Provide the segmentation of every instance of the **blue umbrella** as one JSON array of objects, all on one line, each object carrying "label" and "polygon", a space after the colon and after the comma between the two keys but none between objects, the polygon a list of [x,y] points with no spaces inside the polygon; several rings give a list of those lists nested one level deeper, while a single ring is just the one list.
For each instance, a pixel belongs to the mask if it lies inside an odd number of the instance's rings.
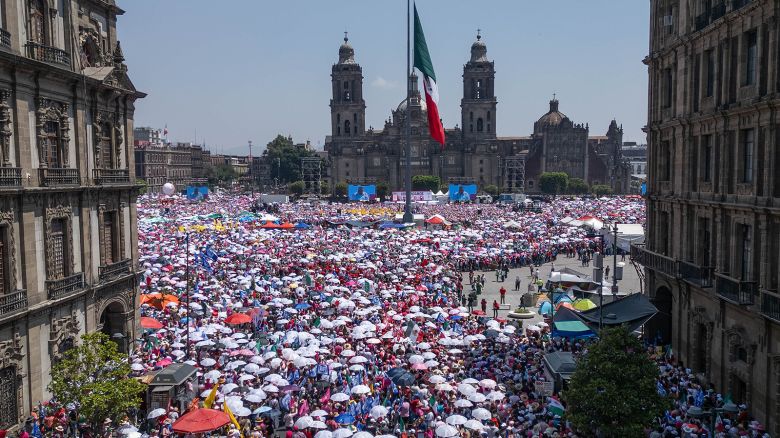
[{"label": "blue umbrella", "polygon": [[456,315],[458,314],[450,316],[450,319],[455,321],[463,319],[464,318],[460,315]]},{"label": "blue umbrella", "polygon": [[310,308],[311,306],[310,304],[306,303],[299,303],[294,306],[294,308],[297,310],[305,310]]},{"label": "blue umbrella", "polygon": [[547,315],[552,314],[553,309],[552,305],[549,301],[545,301],[540,304],[538,312],[541,315]]},{"label": "blue umbrella", "polygon": [[296,224],[295,223],[295,228],[300,229],[308,229],[312,227],[306,223],[300,222]]},{"label": "blue umbrella", "polygon": [[340,424],[351,424],[355,422],[355,417],[352,415],[345,413],[343,413],[336,417],[335,416],[335,421]]}]

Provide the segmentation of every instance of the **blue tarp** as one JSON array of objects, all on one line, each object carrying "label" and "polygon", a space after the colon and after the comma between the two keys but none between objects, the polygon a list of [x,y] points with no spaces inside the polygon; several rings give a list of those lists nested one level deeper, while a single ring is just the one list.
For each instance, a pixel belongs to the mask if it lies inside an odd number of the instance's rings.
[{"label": "blue tarp", "polygon": [[406,226],[403,224],[391,222],[385,222],[381,224],[380,223],[379,228],[384,229],[389,229],[393,228],[398,229],[403,228]]},{"label": "blue tarp", "polygon": [[295,228],[300,229],[310,229],[311,227],[312,226],[302,222],[298,222],[300,223],[295,224]]},{"label": "blue tarp", "polygon": [[186,186],[185,193],[186,197],[190,200],[194,200],[202,198],[208,196],[209,191],[207,186]]}]

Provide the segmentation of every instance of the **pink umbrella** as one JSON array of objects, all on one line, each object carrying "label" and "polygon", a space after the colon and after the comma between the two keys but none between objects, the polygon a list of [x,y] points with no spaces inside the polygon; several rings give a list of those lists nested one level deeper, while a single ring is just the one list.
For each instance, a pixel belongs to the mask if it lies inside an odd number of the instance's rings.
[{"label": "pink umbrella", "polygon": [[230,353],[230,356],[240,356],[238,355],[245,356],[254,356],[255,354],[254,352],[248,349],[244,348],[245,349],[235,350]]},{"label": "pink umbrella", "polygon": [[423,363],[415,363],[417,364],[413,364],[411,368],[414,370],[426,370],[429,368]]},{"label": "pink umbrella", "polygon": [[172,360],[169,358],[165,358],[158,361],[157,361],[156,365],[160,367],[165,367],[172,364]]}]

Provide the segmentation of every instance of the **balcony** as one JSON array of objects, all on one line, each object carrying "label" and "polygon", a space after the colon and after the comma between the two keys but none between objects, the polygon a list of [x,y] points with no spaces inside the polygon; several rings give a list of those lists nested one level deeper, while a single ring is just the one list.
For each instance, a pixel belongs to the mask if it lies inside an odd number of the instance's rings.
[{"label": "balcony", "polygon": [[93,178],[96,185],[124,184],[129,183],[129,169],[93,169]]},{"label": "balcony", "polygon": [[54,187],[66,185],[77,186],[80,184],[80,175],[78,169],[64,168],[39,168],[39,181],[42,186],[50,187]]},{"label": "balcony", "polygon": [[0,187],[18,187],[22,185],[21,168],[11,167],[0,167]]},{"label": "balcony", "polygon": [[761,290],[761,304],[760,311],[763,315],[776,321],[780,323],[780,294],[764,290]]},{"label": "balcony", "polygon": [[131,261],[130,259],[126,259],[121,261],[107,265],[103,266],[99,266],[99,278],[100,282],[108,281],[126,274],[130,273]]},{"label": "balcony", "polygon": [[679,261],[679,274],[681,279],[688,282],[703,288],[707,288],[712,287],[712,278],[713,268],[700,266],[691,262]]},{"label": "balcony", "polygon": [[65,51],[55,47],[46,46],[32,41],[28,41],[27,46],[26,44],[28,57],[40,61],[49,63],[58,64],[63,66],[70,67],[71,63],[70,55]]},{"label": "balcony", "polygon": [[719,296],[729,301],[739,305],[750,305],[754,304],[757,290],[757,286],[755,282],[741,281],[728,276],[724,274],[715,273],[715,287]]},{"label": "balcony", "polygon": [[86,286],[83,272],[82,272],[57,280],[46,280],[46,287],[48,299],[53,300],[59,299],[67,296],[85,288]]},{"label": "balcony", "polygon": [[637,263],[673,278],[678,278],[680,273],[679,270],[679,263],[674,259],[649,250],[642,245],[631,244],[630,258]]},{"label": "balcony", "polygon": [[2,46],[9,49],[11,48],[11,34],[7,31],[3,29],[0,29],[0,46]]},{"label": "balcony", "polygon": [[8,294],[0,296],[0,317],[2,317],[25,310],[28,306],[27,294],[26,290],[18,290]]}]

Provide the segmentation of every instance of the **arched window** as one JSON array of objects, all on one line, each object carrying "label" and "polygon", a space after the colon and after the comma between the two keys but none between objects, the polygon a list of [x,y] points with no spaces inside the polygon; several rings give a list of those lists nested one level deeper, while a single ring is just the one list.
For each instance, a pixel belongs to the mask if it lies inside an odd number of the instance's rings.
[{"label": "arched window", "polygon": [[351,98],[350,93],[349,81],[344,81],[343,85],[344,91],[344,101],[350,101]]},{"label": "arched window", "polygon": [[358,132],[358,122],[357,113],[353,113],[353,120],[354,130],[357,135]]},{"label": "arched window", "polygon": [[101,153],[101,168],[110,169],[114,168],[113,131],[113,126],[109,123],[103,123],[100,141]]},{"label": "arched window", "polygon": [[473,116],[473,112],[470,112],[469,118],[471,122],[472,120],[472,123],[474,118]]},{"label": "arched window", "polygon": [[5,395],[2,403],[0,403],[0,427],[9,427],[17,424],[19,419],[18,404],[18,395],[19,389],[18,385],[19,381],[16,368],[15,366],[8,366],[0,370],[0,393]]},{"label": "arched window", "polygon": [[475,98],[480,99],[482,96],[482,82],[481,80],[477,80],[476,85],[475,94]]},{"label": "arched window", "polygon": [[491,112],[489,111],[487,111],[487,121],[491,121]]},{"label": "arched window", "polygon": [[348,120],[347,119],[344,123],[344,131],[345,135],[349,135],[350,133],[350,121]]},{"label": "arched window", "polygon": [[478,118],[477,121],[477,130],[478,132],[482,132],[483,130],[483,122],[482,118]]},{"label": "arched window", "polygon": [[29,37],[30,40],[36,43],[46,45],[45,9],[43,0],[30,0],[29,5],[30,28]]}]

